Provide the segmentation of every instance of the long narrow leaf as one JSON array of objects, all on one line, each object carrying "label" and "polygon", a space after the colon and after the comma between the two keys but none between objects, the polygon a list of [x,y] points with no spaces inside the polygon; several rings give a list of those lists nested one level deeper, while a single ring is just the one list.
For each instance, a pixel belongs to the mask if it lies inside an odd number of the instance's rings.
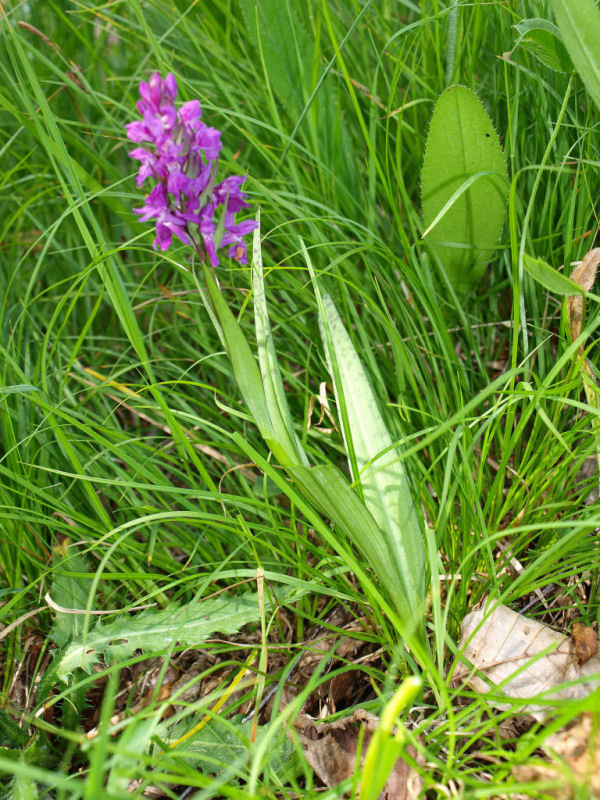
[{"label": "long narrow leaf", "polygon": [[286,399],[270,326],[265,292],[260,230],[260,214],[259,218],[259,227],[254,231],[253,250],[253,282],[256,338],[259,363],[266,403],[273,429],[273,435],[289,459],[283,466],[302,464],[308,467],[308,461],[294,431],[291,415]]},{"label": "long narrow leaf", "polygon": [[243,398],[263,438],[272,439],[273,430],[266,404],[260,373],[249,345],[236,319],[223,298],[209,269],[205,265],[204,270],[205,278],[213,309],[221,328],[227,353],[231,363],[235,378]]},{"label": "long narrow leaf", "polygon": [[422,598],[417,597],[411,587],[407,587],[401,579],[396,565],[390,555],[390,551],[383,533],[362,501],[339,470],[332,465],[325,465],[311,468],[300,466],[288,470],[307,499],[336,525],[336,529],[346,537],[366,558],[397,611],[402,622],[402,633],[408,640],[413,634],[422,639],[423,619]]},{"label": "long narrow leaf", "polygon": [[551,0],[551,7],[553,12],[565,46],[586,88],[598,108],[600,108],[600,58],[598,52],[598,43],[600,39],[600,11],[594,0]]},{"label": "long narrow leaf", "polygon": [[331,366],[336,363],[336,370],[332,368],[336,397],[343,394],[348,423],[345,439],[352,438],[365,504],[384,535],[392,563],[397,571],[397,579],[407,600],[411,603],[415,614],[422,615],[425,592],[425,557],[422,535],[405,468],[392,447],[393,441],[386,427],[368,378],[352,342],[330,297],[325,294],[323,301],[325,344]]}]

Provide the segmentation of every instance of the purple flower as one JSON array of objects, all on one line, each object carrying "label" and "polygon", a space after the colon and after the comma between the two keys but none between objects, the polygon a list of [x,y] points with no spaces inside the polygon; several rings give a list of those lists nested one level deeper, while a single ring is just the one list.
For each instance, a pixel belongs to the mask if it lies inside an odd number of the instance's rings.
[{"label": "purple flower", "polygon": [[202,113],[201,106],[198,100],[193,100],[184,104],[179,111],[181,119],[192,129],[196,128],[198,126]]},{"label": "purple flower", "polygon": [[177,211],[170,208],[167,194],[163,185],[159,183],[146,198],[146,203],[140,208],[135,208],[134,212],[139,215],[142,222],[152,218],[156,220],[156,237],[153,244],[155,250],[159,248],[164,252],[172,243],[172,234],[176,235],[182,242],[189,245],[191,241],[188,235],[186,220]]},{"label": "purple flower", "polygon": [[215,181],[221,145],[221,132],[202,122],[202,108],[197,100],[186,102],[177,110],[175,103],[178,89],[174,76],[169,73],[164,80],[156,71],[147,83],[143,81],[139,84],[140,97],[137,106],[143,119],[126,124],[127,137],[136,144],[149,143],[150,147],[136,147],[129,155],[140,162],[136,185],[141,186],[149,177],[158,182],[147,196],[143,206],[134,210],[142,221],[156,219],[156,236],[153,247],[164,251],[171,246],[173,234],[185,244],[191,245],[201,240],[213,267],[218,265],[217,249],[228,247],[227,255],[247,264],[246,246],[242,238],[256,228],[258,224],[252,220],[235,223],[235,214],[249,205],[241,188],[246,176],[230,176],[217,185]]},{"label": "purple flower", "polygon": [[[247,176],[230,176],[213,188],[211,202],[200,209],[199,213],[187,215],[190,220],[197,223],[204,240],[205,248],[213,266],[218,265],[218,258],[216,252],[216,247],[224,247],[229,245],[228,255],[243,264],[247,263],[246,246],[242,237],[255,229],[258,224],[253,220],[247,220],[236,224],[234,216],[236,212],[249,205],[246,201],[246,196],[241,190],[241,186]],[[222,208],[219,222],[215,222],[215,213],[218,208]],[[216,245],[218,233],[221,228],[221,234]]]}]

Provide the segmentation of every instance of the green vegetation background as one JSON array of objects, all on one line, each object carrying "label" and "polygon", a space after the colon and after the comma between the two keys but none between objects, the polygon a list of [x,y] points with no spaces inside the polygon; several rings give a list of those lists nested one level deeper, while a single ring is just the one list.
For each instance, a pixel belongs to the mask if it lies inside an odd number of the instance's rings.
[{"label": "green vegetation background", "polygon": [[[362,636],[384,645],[383,667],[369,675],[380,691],[400,668],[396,637],[377,607],[367,602],[351,577],[353,564],[329,552],[268,477],[248,463],[231,438],[238,431],[265,457],[264,445],[243,412],[227,361],[198,294],[185,247],[157,255],[151,249],[153,234],[131,211],[140,201],[122,125],[134,118],[138,83],[155,71],[176,73],[182,99],[200,99],[206,123],[223,130],[222,173],[247,174],[252,207],[261,207],[266,283],[274,336],[298,436],[311,448],[343,463],[343,443],[326,418],[319,426],[311,401],[328,377],[317,325],[316,304],[298,242],[302,235],[323,286],[332,294],[366,366],[391,432],[406,443],[415,497],[434,533],[437,556],[429,571],[455,577],[442,603],[436,586],[428,619],[439,676],[446,674],[464,614],[491,589],[515,607],[535,589],[554,582],[588,622],[597,618],[595,507],[582,504],[593,486],[579,472],[596,447],[559,301],[513,267],[519,245],[557,267],[580,259],[595,240],[598,191],[597,113],[577,78],[552,150],[541,164],[569,83],[569,75],[548,71],[524,51],[502,58],[516,42],[512,26],[525,17],[549,17],[545,2],[444,3],[341,0],[264,2],[257,13],[253,0],[201,3],[130,0],[105,4],[51,1],[7,4],[1,13],[0,96],[0,578],[5,626],[40,606],[34,620],[17,626],[3,639],[3,693],[10,693],[33,629],[48,650],[54,616],[42,599],[60,574],[74,581],[88,610],[186,603],[245,580],[254,587],[257,570],[300,593],[291,610],[292,632],[274,622],[280,649],[293,658],[309,629],[341,604],[366,620]],[[476,90],[499,132],[514,192],[501,245],[478,287],[465,299],[457,298],[427,254],[421,235],[419,178],[430,114],[441,91],[456,82]],[[428,751],[441,783],[459,775],[474,797],[484,779],[466,770],[468,747],[451,739],[459,726],[472,732],[486,710],[484,702],[473,698],[466,712],[428,707]],[[61,797],[101,798],[109,742],[102,740],[81,752],[76,720],[57,724],[70,756],[48,761]],[[253,340],[249,270],[231,262],[218,272],[226,296]],[[281,774],[271,768],[260,778],[266,795],[281,790]],[[154,761],[123,766],[129,777],[149,778]],[[208,797],[227,790],[229,776],[204,782]],[[70,762],[85,764],[84,778],[67,780]],[[233,645],[221,644],[222,657],[244,662]],[[76,552],[90,573],[74,568],[66,554]],[[169,767],[190,779],[184,762]],[[513,558],[524,567],[516,576],[509,568]],[[499,767],[489,787],[509,773]],[[249,777],[242,758],[237,781]],[[42,655],[28,679],[33,686]]]}]

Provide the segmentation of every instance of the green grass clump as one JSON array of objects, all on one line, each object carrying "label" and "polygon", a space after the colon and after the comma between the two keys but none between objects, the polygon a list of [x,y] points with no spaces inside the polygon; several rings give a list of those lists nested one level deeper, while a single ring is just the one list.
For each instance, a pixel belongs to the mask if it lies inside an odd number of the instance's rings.
[{"label": "green grass clump", "polygon": [[[596,109],[579,76],[548,69],[523,45],[511,53],[521,19],[551,18],[546,2],[531,0],[490,3],[329,0],[223,0],[219,3],[50,1],[9,3],[0,12],[0,165],[0,619],[1,625],[0,790],[5,797],[99,800],[130,797],[231,797],[323,796],[322,787],[306,760],[294,722],[303,713],[345,716],[355,705],[379,715],[403,678],[419,671],[424,688],[407,717],[407,736],[420,754],[427,796],[491,797],[519,791],[510,769],[531,759],[550,731],[541,725],[502,738],[517,709],[493,710],[487,698],[451,684],[463,616],[488,593],[519,611],[545,591],[546,601],[528,610],[564,632],[575,617],[594,624],[598,617],[598,473],[587,470],[598,446],[561,297],[547,291],[522,268],[524,252],[569,271],[595,243],[599,190]],[[312,464],[331,464],[350,474],[343,404],[336,401],[319,326],[320,292],[331,297],[365,371],[406,473],[424,534],[428,595],[422,614],[429,648],[407,648],[389,592],[364,553],[287,479],[265,444],[236,385],[233,369],[199,291],[201,273],[183,245],[155,254],[152,233],[131,210],[141,204],[123,125],[134,118],[139,82],[156,70],[177,75],[182,100],[200,99],[205,122],[223,131],[222,173],[246,173],[252,208],[260,206],[265,288],[274,346],[296,439]],[[482,278],[467,296],[458,294],[422,236],[420,175],[429,123],[438,95],[456,82],[477,92],[500,137],[511,185],[506,226]],[[251,269],[230,261],[217,271],[222,293],[253,353],[257,352]],[[223,596],[233,605],[227,634],[214,625],[197,644],[152,628],[154,617],[203,626],[202,605]],[[97,657],[65,674],[60,667],[72,639],[82,646],[105,628],[115,635]],[[596,363],[598,315],[588,304],[586,357]],[[581,713],[576,703],[562,706],[554,728]],[[251,597],[257,606],[252,623],[239,610]],[[128,626],[138,624],[146,635],[130,646]],[[352,787],[350,779],[325,795],[341,796]],[[540,783],[530,796],[548,796]]]}]

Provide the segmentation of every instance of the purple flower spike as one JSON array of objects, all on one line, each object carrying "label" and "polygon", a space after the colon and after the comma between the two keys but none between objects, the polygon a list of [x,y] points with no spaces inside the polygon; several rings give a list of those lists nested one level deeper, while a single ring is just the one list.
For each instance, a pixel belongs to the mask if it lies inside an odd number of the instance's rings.
[{"label": "purple flower spike", "polygon": [[125,125],[128,139],[136,143],[149,143],[150,147],[136,147],[129,155],[140,162],[137,178],[138,187],[150,177],[158,182],[148,195],[143,206],[134,210],[141,221],[156,220],[156,237],[153,244],[154,249],[168,250],[175,236],[186,245],[202,243],[212,266],[218,266],[217,249],[228,247],[227,255],[243,263],[247,263],[246,247],[243,237],[255,229],[258,224],[252,220],[235,223],[235,214],[248,206],[246,194],[240,189],[247,176],[230,176],[217,185],[215,179],[221,146],[221,132],[201,122],[202,108],[198,100],[187,101],[177,110],[175,105],[178,89],[174,76],[170,73],[163,79],[156,71],[147,83],[143,81],[139,84],[140,97],[137,106],[143,119]]}]

